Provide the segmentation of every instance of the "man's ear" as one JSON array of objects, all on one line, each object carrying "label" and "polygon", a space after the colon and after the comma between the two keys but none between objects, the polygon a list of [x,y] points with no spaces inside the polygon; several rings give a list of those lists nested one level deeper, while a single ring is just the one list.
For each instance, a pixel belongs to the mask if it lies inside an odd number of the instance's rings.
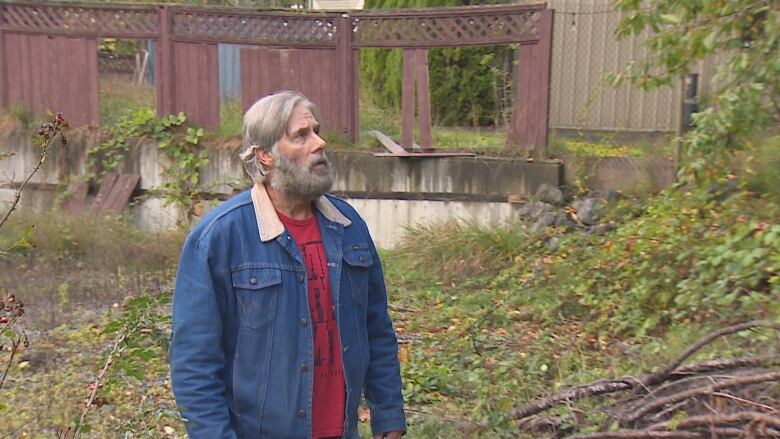
[{"label": "man's ear", "polygon": [[259,148],[255,149],[255,154],[257,159],[261,165],[268,169],[272,168],[273,159],[272,155],[266,150]]}]

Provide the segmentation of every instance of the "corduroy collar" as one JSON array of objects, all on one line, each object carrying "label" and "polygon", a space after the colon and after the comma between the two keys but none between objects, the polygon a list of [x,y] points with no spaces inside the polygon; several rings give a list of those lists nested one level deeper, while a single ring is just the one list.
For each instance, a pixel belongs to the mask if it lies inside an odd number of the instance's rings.
[{"label": "corduroy collar", "polygon": [[[284,232],[284,226],[279,218],[265,187],[263,183],[255,183],[251,191],[251,197],[255,211],[261,242],[267,242],[276,238]],[[314,207],[322,213],[324,217],[331,221],[341,224],[345,227],[351,225],[351,221],[338,210],[332,202],[323,195],[314,202]]]}]

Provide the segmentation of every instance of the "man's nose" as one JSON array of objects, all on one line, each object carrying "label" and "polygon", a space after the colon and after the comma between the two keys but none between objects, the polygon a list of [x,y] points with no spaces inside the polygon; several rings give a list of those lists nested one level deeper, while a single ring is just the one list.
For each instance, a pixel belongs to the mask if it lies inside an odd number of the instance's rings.
[{"label": "man's nose", "polygon": [[315,133],[313,133],[313,141],[315,145],[313,149],[313,152],[317,152],[325,148],[325,147],[327,143],[319,134]]}]

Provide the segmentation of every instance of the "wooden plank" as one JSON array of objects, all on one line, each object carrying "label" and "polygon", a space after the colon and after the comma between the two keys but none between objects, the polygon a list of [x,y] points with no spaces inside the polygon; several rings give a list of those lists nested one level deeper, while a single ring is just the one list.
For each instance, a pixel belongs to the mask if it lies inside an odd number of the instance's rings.
[{"label": "wooden plank", "polygon": [[134,174],[123,174],[119,176],[103,206],[103,211],[119,215],[127,204],[132,193],[140,180],[140,175]]},{"label": "wooden plank", "polygon": [[353,66],[351,54],[352,50],[352,38],[353,34],[352,25],[352,18],[345,15],[338,18],[337,33],[336,66],[338,80],[337,87],[334,91],[339,103],[338,119],[338,131],[342,134],[352,137],[352,133],[350,129],[350,122],[353,117],[351,112],[358,110],[351,108],[351,99],[349,91],[351,87],[352,78],[350,73]]},{"label": "wooden plank", "polygon": [[404,49],[403,54],[402,98],[402,111],[401,144],[405,150],[412,150],[414,123],[414,64],[414,51],[410,49]]},{"label": "wooden plank", "polygon": [[515,105],[511,119],[508,142],[523,147],[530,147],[533,151],[533,156],[539,158],[543,157],[547,141],[549,110],[549,101],[550,71],[552,44],[552,24],[553,16],[552,11],[544,11],[539,23],[541,39],[537,44],[529,45],[521,45],[518,50],[518,71],[516,77],[516,90]]},{"label": "wooden plank", "polygon": [[253,49],[240,48],[239,53],[240,79],[241,87],[241,96],[242,108],[244,112],[247,110],[252,103],[251,99],[250,87],[255,82],[248,79],[251,77],[252,71],[251,67],[252,65],[251,53],[248,51]]},{"label": "wooden plank", "polygon": [[99,213],[104,207],[104,205],[118,178],[118,174],[114,172],[108,172],[103,178],[98,192],[89,210],[90,213]]},{"label": "wooden plank", "polygon": [[409,155],[410,153],[405,149],[396,143],[386,135],[377,130],[373,130],[368,132],[379,140],[382,145],[393,155]]},{"label": "wooden plank", "polygon": [[209,102],[206,108],[208,114],[206,127],[218,130],[220,126],[220,107],[221,105],[219,83],[220,85],[219,72],[218,44],[208,44],[205,48],[207,55],[207,79],[209,98]]},{"label": "wooden plank", "polygon": [[88,185],[84,182],[75,182],[69,184],[67,188],[67,195],[64,199],[60,207],[63,212],[70,215],[76,215],[83,212],[86,204],[86,199],[88,191]]},{"label": "wooden plank", "polygon": [[418,49],[414,51],[415,58],[416,94],[418,106],[418,117],[420,137],[420,145],[424,151],[432,148],[431,121],[430,93],[429,86],[429,78],[427,49]]},{"label": "wooden plank", "polygon": [[85,41],[87,48],[87,62],[85,66],[87,74],[84,84],[88,87],[87,94],[87,100],[89,104],[88,119],[90,125],[99,126],[100,122],[99,86],[97,60],[97,39],[93,38]]},{"label": "wooden plank", "polygon": [[[8,94],[7,92],[8,88],[7,75],[6,71],[9,64],[6,56],[4,31],[0,26],[0,109],[8,107]],[[5,6],[0,2],[0,23],[3,23],[4,12]]]},{"label": "wooden plank", "polygon": [[157,97],[157,112],[158,116],[164,116],[172,113],[174,104],[173,77],[173,43],[171,37],[171,17],[169,8],[163,5],[159,10],[160,37],[157,39],[156,52],[156,70],[155,74]]}]

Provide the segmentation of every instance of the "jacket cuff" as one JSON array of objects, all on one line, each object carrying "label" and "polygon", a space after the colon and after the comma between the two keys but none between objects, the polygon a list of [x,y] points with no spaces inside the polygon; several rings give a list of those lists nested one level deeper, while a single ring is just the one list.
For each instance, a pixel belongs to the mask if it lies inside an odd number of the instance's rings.
[{"label": "jacket cuff", "polygon": [[402,414],[398,416],[387,417],[380,419],[374,419],[372,416],[371,423],[372,432],[374,435],[393,431],[401,431],[405,433],[407,429],[405,416]]}]

